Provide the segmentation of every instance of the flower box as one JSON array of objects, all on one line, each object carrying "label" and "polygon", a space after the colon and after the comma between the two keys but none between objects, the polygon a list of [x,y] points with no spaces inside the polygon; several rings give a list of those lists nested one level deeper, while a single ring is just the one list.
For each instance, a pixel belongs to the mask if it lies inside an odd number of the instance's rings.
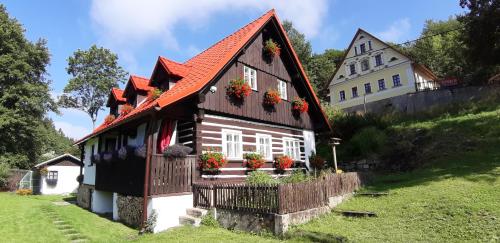
[{"label": "flower box", "polygon": [[148,93],[148,100],[152,101],[155,100],[160,97],[163,92],[159,89],[157,88],[155,88],[151,90]]},{"label": "flower box", "polygon": [[128,104],[125,104],[121,107],[120,112],[120,116],[124,116],[130,113],[134,108],[132,105]]},{"label": "flower box", "polygon": [[245,97],[249,96],[251,92],[251,88],[250,85],[241,78],[237,78],[230,81],[228,86],[226,88],[226,94],[231,97],[237,98],[238,99],[242,99]]},{"label": "flower box", "polygon": [[116,118],[114,115],[110,114],[111,115],[106,116],[104,120],[104,124],[107,125],[111,124]]},{"label": "flower box", "polygon": [[291,168],[294,162],[293,159],[288,156],[284,155],[285,156],[279,156],[275,158],[275,165],[276,169],[281,170],[279,171],[283,171],[286,169]]},{"label": "flower box", "polygon": [[205,171],[210,171],[215,172],[217,171],[225,165],[227,161],[226,160],[221,152],[216,152],[210,151],[200,155],[200,168]]},{"label": "flower box", "polygon": [[268,89],[265,94],[264,97],[264,104],[267,105],[272,106],[276,104],[281,103],[282,100],[278,91],[274,89]]},{"label": "flower box", "polygon": [[297,97],[295,97],[292,102],[292,110],[295,112],[304,113],[308,111],[309,105],[307,101],[305,101],[305,99]]},{"label": "flower box", "polygon": [[245,155],[245,159],[244,166],[245,166],[250,169],[255,170],[262,167],[265,163],[265,160],[264,160],[262,155],[258,153],[248,153],[246,154]]}]

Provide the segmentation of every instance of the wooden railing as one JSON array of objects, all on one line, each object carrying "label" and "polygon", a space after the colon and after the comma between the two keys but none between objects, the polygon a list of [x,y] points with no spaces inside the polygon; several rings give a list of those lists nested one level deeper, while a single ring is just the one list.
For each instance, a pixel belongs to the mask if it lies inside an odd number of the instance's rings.
[{"label": "wooden railing", "polygon": [[193,202],[195,207],[212,208],[244,211],[249,212],[286,214],[324,206],[328,205],[329,197],[337,196],[352,192],[361,186],[361,180],[358,173],[345,173],[343,174],[335,174],[329,175],[324,178],[308,182],[276,185],[268,186],[253,186],[242,184],[197,184],[193,185]]},{"label": "wooden railing", "polygon": [[152,195],[163,195],[192,192],[192,184],[195,171],[196,158],[193,155],[186,158],[182,158],[174,159],[166,158],[162,155],[157,154],[152,156],[151,164],[149,194]]}]

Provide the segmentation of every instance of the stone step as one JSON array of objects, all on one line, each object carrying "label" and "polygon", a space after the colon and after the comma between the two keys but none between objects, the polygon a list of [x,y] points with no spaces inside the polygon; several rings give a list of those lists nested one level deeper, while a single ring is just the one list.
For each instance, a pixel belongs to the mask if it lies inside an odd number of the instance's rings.
[{"label": "stone step", "polygon": [[188,215],[184,216],[180,216],[179,219],[179,223],[182,225],[191,225],[197,227],[200,225],[201,221],[201,219],[200,218],[196,218]]},{"label": "stone step", "polygon": [[196,218],[200,218],[206,215],[208,212],[207,210],[199,208],[190,208],[186,209],[187,216],[191,216]]}]

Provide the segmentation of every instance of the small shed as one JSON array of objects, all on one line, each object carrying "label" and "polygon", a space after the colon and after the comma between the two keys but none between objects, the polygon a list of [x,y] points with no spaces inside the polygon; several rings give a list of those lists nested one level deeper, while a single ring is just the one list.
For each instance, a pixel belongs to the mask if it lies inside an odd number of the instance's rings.
[{"label": "small shed", "polygon": [[33,192],[39,194],[63,194],[76,193],[79,185],[77,178],[80,174],[80,171],[83,164],[78,158],[70,154],[64,154],[40,163],[34,166],[33,171],[34,172],[33,179]]}]

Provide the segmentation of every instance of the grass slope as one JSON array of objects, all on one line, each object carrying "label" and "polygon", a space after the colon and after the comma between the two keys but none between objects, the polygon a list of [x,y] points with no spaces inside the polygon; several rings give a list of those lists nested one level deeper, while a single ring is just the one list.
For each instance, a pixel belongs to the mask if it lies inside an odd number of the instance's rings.
[{"label": "grass slope", "polygon": [[237,242],[277,242],[285,240],[293,242],[334,242],[340,240],[363,242],[408,242],[423,241],[427,242],[500,241],[500,109],[441,117],[425,121],[403,123],[393,127],[403,132],[408,129],[425,130],[429,140],[425,145],[423,158],[430,159],[423,168],[407,173],[376,176],[374,183],[366,190],[389,191],[389,196],[375,198],[363,197],[356,197],[340,205],[340,209],[375,211],[379,216],[375,218],[347,218],[334,213],[327,214],[306,224],[295,227],[282,239],[267,235],[256,235],[203,226],[199,228],[179,227],[156,235],[137,236],[137,231],[106,219],[74,206],[52,206],[51,201],[60,200],[60,197],[33,196],[23,197],[7,193],[0,193],[0,233],[2,241],[13,242],[69,242],[39,208],[44,207],[54,207],[60,218],[68,222],[83,235],[92,242]]}]

